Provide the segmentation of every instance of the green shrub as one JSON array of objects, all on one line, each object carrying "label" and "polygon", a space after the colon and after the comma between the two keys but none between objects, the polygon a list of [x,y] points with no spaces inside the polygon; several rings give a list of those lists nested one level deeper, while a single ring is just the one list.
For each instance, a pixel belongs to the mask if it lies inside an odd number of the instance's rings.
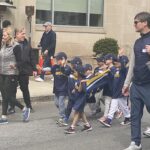
[{"label": "green shrub", "polygon": [[104,38],[106,39],[101,39],[96,42],[93,47],[93,53],[94,51],[96,55],[100,55],[98,54],[102,55],[105,55],[109,53],[116,54],[117,56],[118,52],[118,48],[119,48],[116,40],[112,38]]}]

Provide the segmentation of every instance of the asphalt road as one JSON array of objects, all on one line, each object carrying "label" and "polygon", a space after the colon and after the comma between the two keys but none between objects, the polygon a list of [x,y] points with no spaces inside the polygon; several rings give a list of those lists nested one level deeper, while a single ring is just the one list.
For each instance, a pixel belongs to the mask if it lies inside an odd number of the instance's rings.
[{"label": "asphalt road", "polygon": [[[94,117],[89,119],[94,131],[86,132],[81,132],[82,126],[77,126],[75,134],[69,135],[64,134],[65,127],[59,127],[56,124],[57,114],[58,112],[54,105],[52,101],[50,102],[42,102],[34,103],[33,108],[34,106],[35,112],[31,114],[30,122],[26,123],[21,122],[22,116],[21,111],[17,108],[15,114],[9,116],[9,123],[6,125],[0,125],[0,150],[122,150],[128,146],[130,142],[130,126],[122,126],[119,124],[123,119],[113,121],[113,126],[110,128],[104,128],[97,120],[101,113]],[[142,123],[142,132],[150,123],[150,115],[145,111]],[[143,135],[142,140],[143,150],[150,150],[150,138],[145,138]],[[87,114],[89,112],[88,107],[86,110]]]}]

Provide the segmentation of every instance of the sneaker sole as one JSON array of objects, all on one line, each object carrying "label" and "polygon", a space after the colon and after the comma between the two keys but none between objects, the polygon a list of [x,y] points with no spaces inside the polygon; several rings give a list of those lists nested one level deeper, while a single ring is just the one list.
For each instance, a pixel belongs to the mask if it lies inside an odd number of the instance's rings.
[{"label": "sneaker sole", "polygon": [[69,132],[65,131],[65,134],[74,134],[76,132]]},{"label": "sneaker sole", "polygon": [[110,125],[109,125],[101,121],[99,122],[106,127],[110,128],[112,126]]},{"label": "sneaker sole", "polygon": [[145,132],[142,134],[148,137],[150,137],[150,133],[145,133]]},{"label": "sneaker sole", "polygon": [[64,127],[68,126],[68,124],[64,124],[59,122],[58,124],[60,127]]},{"label": "sneaker sole", "polygon": [[81,130],[82,132],[87,131],[88,132],[93,130],[92,127],[86,130]]},{"label": "sneaker sole", "polygon": [[7,122],[2,122],[4,123],[0,123],[0,125],[4,125],[9,123]]},{"label": "sneaker sole", "polygon": [[130,121],[129,123],[125,123],[127,124],[120,123],[120,125],[125,126],[132,124],[131,123]]}]

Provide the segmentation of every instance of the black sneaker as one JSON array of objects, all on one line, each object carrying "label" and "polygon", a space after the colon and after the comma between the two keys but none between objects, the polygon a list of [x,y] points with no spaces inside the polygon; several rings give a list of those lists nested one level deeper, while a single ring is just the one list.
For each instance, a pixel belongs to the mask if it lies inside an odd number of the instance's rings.
[{"label": "black sneaker", "polygon": [[64,131],[66,132],[64,133],[69,134],[74,134],[75,133],[75,129],[71,127],[70,127]]},{"label": "black sneaker", "polygon": [[100,113],[101,112],[101,108],[97,108],[96,111],[96,113]]},{"label": "black sneaker", "polygon": [[123,122],[119,123],[122,125],[130,125],[131,123],[131,119],[129,118],[125,118]]},{"label": "black sneaker", "polygon": [[107,118],[105,121],[101,120],[100,119],[100,123],[104,125],[106,127],[111,127],[112,121],[111,119]]},{"label": "black sneaker", "polygon": [[91,124],[90,126],[84,125],[84,128],[80,131],[91,131],[92,129]]},{"label": "black sneaker", "polygon": [[8,115],[13,114],[15,113],[15,109],[13,108],[9,108],[7,113]]},{"label": "black sneaker", "polygon": [[8,123],[7,119],[2,119],[1,117],[0,121],[0,125],[7,124]]}]

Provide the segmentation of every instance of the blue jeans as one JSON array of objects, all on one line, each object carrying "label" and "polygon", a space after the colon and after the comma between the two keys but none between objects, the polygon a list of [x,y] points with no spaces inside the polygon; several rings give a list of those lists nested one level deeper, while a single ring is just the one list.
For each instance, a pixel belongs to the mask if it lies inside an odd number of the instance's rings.
[{"label": "blue jeans", "polygon": [[64,119],[65,120],[66,120],[66,116],[65,111],[66,111],[65,104],[65,100],[66,96],[59,96],[55,95],[55,104],[59,111],[60,118]]},{"label": "blue jeans", "polygon": [[134,83],[131,85],[130,92],[131,108],[131,141],[134,141],[138,146],[141,142],[141,121],[143,114],[144,103],[146,105],[148,112],[150,109],[150,84],[142,85],[138,85]]}]

